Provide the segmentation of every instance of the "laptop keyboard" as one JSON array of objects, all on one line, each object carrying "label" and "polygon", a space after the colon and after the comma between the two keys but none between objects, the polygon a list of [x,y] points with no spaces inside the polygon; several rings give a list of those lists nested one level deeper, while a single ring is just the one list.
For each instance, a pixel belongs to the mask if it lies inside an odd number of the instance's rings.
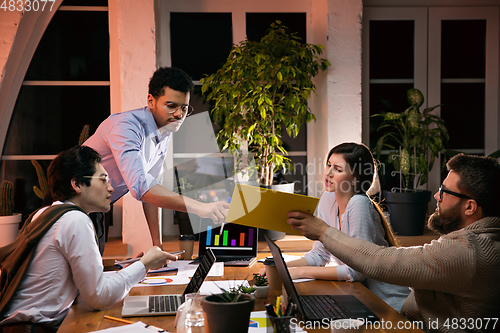
[{"label": "laptop keyboard", "polygon": [[177,311],[179,304],[179,297],[175,295],[162,295],[158,296],[149,296],[149,313],[156,313],[173,312]]},{"label": "laptop keyboard", "polygon": [[306,313],[308,319],[320,320],[324,318],[347,318],[346,314],[342,310],[336,303],[333,299],[327,296],[326,297],[317,295],[302,295],[300,299]]}]

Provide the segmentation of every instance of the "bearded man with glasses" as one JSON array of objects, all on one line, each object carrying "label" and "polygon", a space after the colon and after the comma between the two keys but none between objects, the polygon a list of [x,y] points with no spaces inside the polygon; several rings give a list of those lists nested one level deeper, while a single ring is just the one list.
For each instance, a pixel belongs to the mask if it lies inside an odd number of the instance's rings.
[{"label": "bearded man with glasses", "polygon": [[437,201],[437,208],[428,220],[428,227],[442,234],[440,238],[422,246],[385,248],[363,240],[352,238],[311,215],[299,212],[288,212],[288,223],[308,238],[321,241],[326,248],[339,259],[352,268],[373,279],[392,284],[411,287],[411,292],[401,308],[401,313],[408,319],[419,323],[425,331],[454,332],[496,332],[500,331],[500,227],[500,165],[497,160],[488,157],[470,156],[461,154],[452,158],[447,164],[449,172],[441,187],[434,197]]},{"label": "bearded man with glasses", "polygon": [[176,194],[162,185],[163,166],[167,153],[167,149],[173,133],[178,131],[186,117],[193,111],[193,107],[189,105],[191,94],[194,90],[194,85],[191,78],[183,71],[177,68],[165,67],[157,70],[150,79],[146,106],[142,108],[112,115],[102,122],[96,132],[83,144],[96,150],[102,157],[102,164],[109,174],[110,182],[115,190],[112,194],[111,203],[115,202],[129,191],[134,198],[143,202],[143,208],[151,236],[153,245],[162,248],[162,239],[160,222],[158,216],[158,207],[192,213],[204,218],[209,218],[216,222],[222,222],[226,217],[229,204],[225,202],[204,203]]}]

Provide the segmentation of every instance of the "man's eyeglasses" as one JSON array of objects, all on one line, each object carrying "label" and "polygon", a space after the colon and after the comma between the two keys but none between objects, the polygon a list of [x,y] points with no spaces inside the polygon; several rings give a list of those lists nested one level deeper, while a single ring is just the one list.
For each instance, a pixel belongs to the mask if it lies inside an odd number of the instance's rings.
[{"label": "man's eyeglasses", "polygon": [[169,110],[171,110],[172,111],[167,111],[168,113],[173,114],[178,110],[180,109],[183,115],[188,116],[194,111],[194,108],[190,105],[186,104],[182,104],[182,105],[172,102],[167,102],[166,105]]},{"label": "man's eyeglasses", "polygon": [[109,179],[110,181],[109,175],[104,175],[100,176],[83,176],[83,178],[94,178],[102,180],[105,184],[109,184]]},{"label": "man's eyeglasses", "polygon": [[468,199],[476,200],[466,195],[452,191],[444,189],[442,185],[439,189],[439,196],[440,200],[442,200],[443,194],[443,192],[454,196],[459,198]]}]

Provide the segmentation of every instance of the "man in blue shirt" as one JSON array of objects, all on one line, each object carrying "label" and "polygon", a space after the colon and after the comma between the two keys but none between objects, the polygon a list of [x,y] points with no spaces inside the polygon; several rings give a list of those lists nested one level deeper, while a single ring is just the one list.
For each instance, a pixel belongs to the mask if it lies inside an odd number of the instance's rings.
[{"label": "man in blue shirt", "polygon": [[157,211],[157,207],[193,213],[204,218],[209,218],[216,222],[221,222],[225,219],[229,205],[225,202],[203,203],[177,194],[169,190],[162,185],[163,167],[168,145],[174,132],[178,131],[187,115],[191,113],[193,109],[189,104],[190,96],[194,89],[193,80],[183,71],[177,68],[165,67],[157,70],[149,81],[149,93],[147,97],[147,106],[135,110],[114,114],[104,120],[94,134],[83,144],[94,148],[102,157],[102,163],[109,175],[111,184],[115,189],[111,198],[112,203],[130,191],[134,198],[143,202],[143,208],[150,231],[154,246],[162,247],[161,230]]}]

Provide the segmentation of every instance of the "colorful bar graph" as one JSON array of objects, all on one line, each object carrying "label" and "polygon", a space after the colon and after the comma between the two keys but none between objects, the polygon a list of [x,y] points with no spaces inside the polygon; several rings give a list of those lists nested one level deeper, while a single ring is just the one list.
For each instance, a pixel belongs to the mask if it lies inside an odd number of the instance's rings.
[{"label": "colorful bar graph", "polygon": [[256,237],[255,229],[251,228],[246,231],[242,231],[241,229],[235,228],[234,229],[228,228],[228,230],[223,230],[223,234],[219,235],[218,228],[208,225],[206,232],[206,238],[205,242],[207,247],[251,247],[254,241],[254,237]]},{"label": "colorful bar graph", "polygon": [[206,242],[206,246],[210,246],[211,240],[212,230],[212,226],[207,226],[207,231]]}]

